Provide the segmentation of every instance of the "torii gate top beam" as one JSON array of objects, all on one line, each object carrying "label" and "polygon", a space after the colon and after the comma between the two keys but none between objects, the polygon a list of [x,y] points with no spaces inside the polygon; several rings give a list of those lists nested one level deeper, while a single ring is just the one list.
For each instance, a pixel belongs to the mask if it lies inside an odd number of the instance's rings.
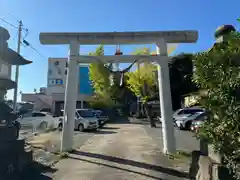
[{"label": "torii gate top beam", "polygon": [[[155,61],[159,60],[159,56],[141,55],[123,55],[119,56],[111,55],[99,56],[80,55],[72,57],[72,60],[74,60],[79,63],[84,63],[88,64],[90,63],[99,62],[97,61],[104,63],[131,63],[135,60],[138,60],[138,63],[145,62],[145,61],[150,62],[157,62]],[[161,59],[163,59],[166,57],[162,56],[161,55]]]},{"label": "torii gate top beam", "polygon": [[88,45],[103,44],[107,45],[124,44],[150,44],[155,43],[159,39],[164,38],[166,43],[195,43],[198,38],[198,32],[194,30],[187,30],[183,31],[156,31],[134,32],[92,32],[88,33],[80,32],[75,32],[71,33],[67,32],[58,33],[60,32],[46,32],[40,33],[40,36],[39,36],[41,44],[50,44],[54,45],[61,44],[69,44],[71,40],[78,40],[80,45]]}]

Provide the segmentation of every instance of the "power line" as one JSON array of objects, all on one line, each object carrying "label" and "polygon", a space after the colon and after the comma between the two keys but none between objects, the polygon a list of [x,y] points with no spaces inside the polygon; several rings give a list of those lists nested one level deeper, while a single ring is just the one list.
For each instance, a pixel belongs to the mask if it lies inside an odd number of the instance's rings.
[{"label": "power line", "polygon": [[12,39],[12,40],[16,40],[15,39],[18,35],[18,30]]},{"label": "power line", "polygon": [[[0,17],[0,20],[9,25],[17,29],[19,28],[19,27],[10,22],[6,20],[2,17]],[[21,29],[24,30],[26,32],[28,32],[28,29],[24,28]],[[18,22],[20,22],[19,20]]]},{"label": "power line", "polygon": [[28,29],[25,29],[25,34],[23,38],[24,40],[29,34],[29,33]]},{"label": "power line", "polygon": [[13,18],[18,24],[19,22],[19,20],[11,13],[6,13]]},{"label": "power line", "polygon": [[25,45],[26,48],[26,46],[31,48],[33,50],[39,55],[45,59],[47,58],[43,55],[35,48],[27,41],[24,39],[22,43]]},{"label": "power line", "polygon": [[[35,51],[35,52],[41,56],[41,57],[45,58],[47,57],[45,57],[35,48],[27,41],[24,39],[28,36],[29,32],[27,28],[23,28],[21,29],[25,31],[25,34],[23,38],[22,37],[23,41],[19,43],[21,43],[24,47],[29,47]],[[0,16],[0,20],[1,20],[7,24],[17,29],[20,28],[16,26],[8,21],[1,17]],[[15,36],[13,39],[14,39],[17,37]],[[16,20],[19,22],[21,21]],[[11,16],[13,17],[12,14]]]},{"label": "power line", "polygon": [[7,24],[17,29],[19,28],[8,21],[1,17],[0,16],[0,20],[1,20]]}]

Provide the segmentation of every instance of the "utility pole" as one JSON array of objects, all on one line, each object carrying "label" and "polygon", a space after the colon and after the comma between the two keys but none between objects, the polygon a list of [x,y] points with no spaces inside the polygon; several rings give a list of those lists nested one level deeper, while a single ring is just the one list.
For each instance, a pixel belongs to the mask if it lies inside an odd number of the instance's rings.
[{"label": "utility pole", "polygon": [[[17,102],[18,88],[19,72],[19,65],[16,65],[15,76],[16,88],[14,90],[13,105],[13,110],[15,114],[17,111]],[[20,54],[21,41],[22,29],[22,21],[19,21],[18,36],[17,49],[17,53]]]}]

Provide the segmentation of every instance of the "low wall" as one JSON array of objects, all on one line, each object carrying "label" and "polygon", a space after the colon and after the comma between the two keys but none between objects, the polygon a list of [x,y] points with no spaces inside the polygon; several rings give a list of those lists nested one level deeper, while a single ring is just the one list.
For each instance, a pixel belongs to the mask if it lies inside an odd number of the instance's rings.
[{"label": "low wall", "polygon": [[225,165],[223,165],[221,156],[218,153],[214,152],[213,147],[212,145],[208,145],[205,143],[201,141],[200,149],[202,150],[198,151],[194,151],[192,154],[192,162],[189,173],[190,179],[201,180],[235,180],[231,174],[230,173],[228,169]]}]

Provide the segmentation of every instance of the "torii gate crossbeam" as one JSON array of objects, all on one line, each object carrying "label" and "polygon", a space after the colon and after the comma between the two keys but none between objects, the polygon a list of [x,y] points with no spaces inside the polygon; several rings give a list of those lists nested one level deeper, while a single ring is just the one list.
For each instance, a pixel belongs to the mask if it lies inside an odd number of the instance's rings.
[{"label": "torii gate crossbeam", "polygon": [[[67,75],[65,95],[63,128],[61,148],[62,151],[68,151],[72,150],[75,112],[76,106],[78,72],[78,63],[91,63],[100,60],[107,62],[132,62],[137,59],[146,59],[149,61],[158,63],[158,74],[160,103],[160,107],[162,118],[163,144],[164,146],[163,153],[173,153],[176,151],[174,131],[172,116],[172,109],[170,85],[168,63],[169,58],[167,52],[167,43],[193,43],[197,41],[198,37],[198,31],[158,31],[156,32],[119,32],[107,33],[103,32],[93,33],[40,33],[40,40],[42,44],[69,44],[68,71]],[[103,44],[149,44],[151,43],[156,44],[157,56],[148,56],[140,55],[132,56],[128,55],[118,56],[87,56],[79,55],[80,51],[80,45]]]}]

